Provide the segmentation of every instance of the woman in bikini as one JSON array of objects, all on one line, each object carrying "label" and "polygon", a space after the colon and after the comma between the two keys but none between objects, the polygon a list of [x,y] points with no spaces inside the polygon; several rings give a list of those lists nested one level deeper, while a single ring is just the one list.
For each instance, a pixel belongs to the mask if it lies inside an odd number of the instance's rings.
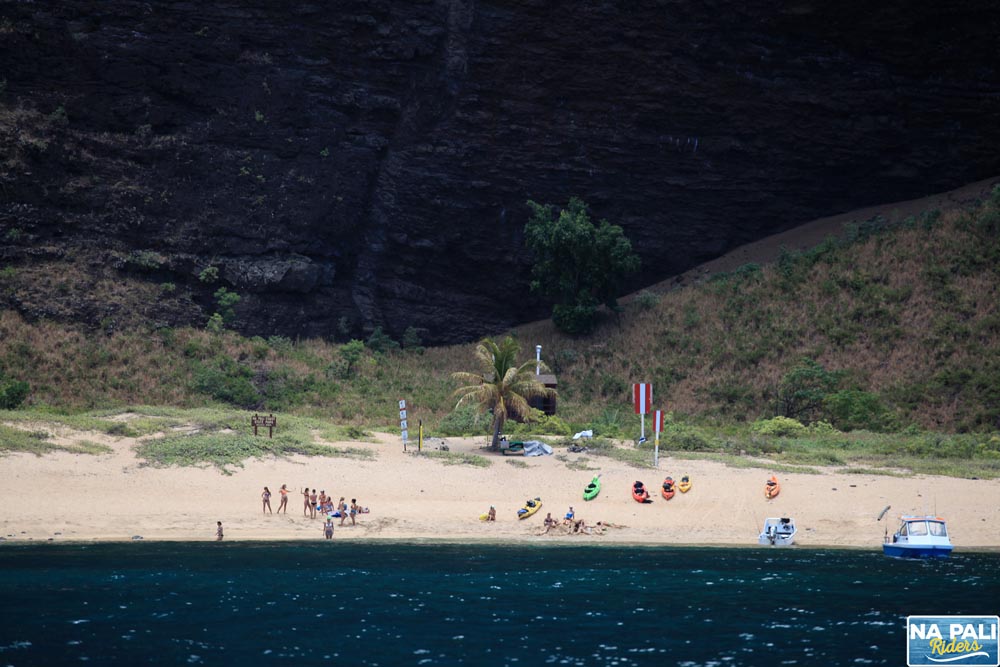
[{"label": "woman in bikini", "polygon": [[271,510],[270,501],[271,493],[266,485],[262,493],[263,509],[263,513],[271,512],[273,514]]},{"label": "woman in bikini", "polygon": [[343,496],[338,502],[337,510],[338,509],[340,513],[340,525],[343,526],[344,522],[348,515],[347,509],[347,505]]},{"label": "woman in bikini", "polygon": [[316,518],[316,507],[318,498],[317,497],[316,490],[313,488],[309,496],[310,518]]},{"label": "woman in bikini", "polygon": [[286,484],[283,484],[279,490],[280,496],[280,500],[278,513],[281,513],[282,509],[284,509],[287,515],[288,490]]},{"label": "woman in bikini", "polygon": [[359,509],[357,504],[356,499],[352,499],[350,509],[350,517],[352,525],[356,525],[355,519],[356,513],[357,515]]},{"label": "woman in bikini", "polygon": [[308,516],[309,514],[310,503],[309,498],[309,491],[308,487],[302,489],[302,493],[304,500],[304,506],[303,510],[304,516]]}]

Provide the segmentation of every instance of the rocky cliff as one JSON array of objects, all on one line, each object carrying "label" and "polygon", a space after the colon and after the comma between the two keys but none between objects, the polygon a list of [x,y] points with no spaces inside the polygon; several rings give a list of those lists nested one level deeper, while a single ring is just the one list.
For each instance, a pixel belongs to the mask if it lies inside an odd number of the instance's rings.
[{"label": "rocky cliff", "polygon": [[[655,282],[748,241],[822,215],[943,190],[1000,172],[1000,21],[993,3],[823,3],[505,0],[335,0],[329,2],[4,0],[0,7],[0,268],[6,266],[0,301],[33,317],[68,318],[112,328],[146,320],[158,325],[204,324],[219,285],[241,294],[235,326],[249,334],[358,335],[380,324],[397,337],[411,325],[436,342],[471,339],[547,312],[527,296],[528,263],[522,237],[527,199],[557,204],[580,195],[599,216],[624,226],[645,266],[634,286]],[[199,280],[209,266],[218,268],[218,280]]]}]

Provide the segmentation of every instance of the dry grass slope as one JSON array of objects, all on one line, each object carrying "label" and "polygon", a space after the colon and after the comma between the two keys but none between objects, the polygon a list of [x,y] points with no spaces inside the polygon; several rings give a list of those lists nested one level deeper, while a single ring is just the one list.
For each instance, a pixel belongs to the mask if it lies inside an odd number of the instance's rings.
[{"label": "dry grass slope", "polygon": [[[581,339],[562,336],[544,321],[516,329],[526,354],[539,342],[560,380],[560,415],[574,426],[601,424],[605,432],[620,431],[629,410],[630,382],[653,382],[657,405],[701,422],[738,423],[776,415],[782,379],[806,358],[837,376],[838,390],[874,398],[895,429],[909,425],[945,431],[1000,429],[1000,193],[973,211],[932,212],[891,225],[877,218],[848,227],[844,238],[830,238],[809,250],[782,252],[772,264],[747,266],[669,291],[663,286],[629,299],[623,314],[608,318],[593,335]],[[29,322],[10,310],[0,312],[0,373],[32,383],[31,405],[73,410],[140,404],[198,406],[210,401],[251,409],[280,410],[383,428],[396,426],[396,399],[407,398],[414,410],[432,427],[453,409],[451,372],[470,368],[472,345],[364,355],[352,369],[345,369],[339,345],[321,340],[253,339],[192,329],[162,329],[85,333],[49,320]],[[145,291],[149,285],[140,281],[118,288]]]}]

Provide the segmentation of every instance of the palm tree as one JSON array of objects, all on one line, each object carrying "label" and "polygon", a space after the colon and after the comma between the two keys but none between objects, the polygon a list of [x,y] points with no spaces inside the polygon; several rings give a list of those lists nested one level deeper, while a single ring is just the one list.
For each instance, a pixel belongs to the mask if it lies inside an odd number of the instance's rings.
[{"label": "palm tree", "polygon": [[480,368],[479,372],[454,372],[452,378],[463,385],[453,393],[459,398],[456,407],[467,400],[475,401],[484,410],[491,410],[493,414],[493,428],[492,449],[498,449],[500,434],[504,423],[508,417],[524,418],[529,412],[528,400],[535,397],[554,395],[555,391],[547,388],[538,381],[534,373],[533,362],[528,361],[518,367],[517,360],[520,345],[509,335],[499,345],[490,338],[484,338],[476,347],[475,356]]}]

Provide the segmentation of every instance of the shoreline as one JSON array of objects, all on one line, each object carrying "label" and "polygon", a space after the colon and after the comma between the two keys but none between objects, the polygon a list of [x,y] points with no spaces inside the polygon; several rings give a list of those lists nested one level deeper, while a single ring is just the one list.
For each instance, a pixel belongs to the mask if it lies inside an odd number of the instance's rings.
[{"label": "shoreline", "polygon": [[[57,452],[42,455],[12,453],[0,458],[8,495],[0,521],[0,545],[132,542],[133,535],[149,542],[215,542],[216,521],[223,521],[226,542],[261,543],[324,541],[321,520],[303,517],[301,488],[306,484],[371,509],[357,518],[357,527],[335,525],[333,542],[439,544],[649,547],[759,547],[756,540],[765,517],[793,516],[798,526],[796,548],[839,549],[880,549],[886,528],[892,533],[900,514],[938,513],[947,520],[956,553],[1000,550],[1000,502],[1000,480],[977,480],[921,475],[901,477],[820,470],[820,474],[777,472],[783,490],[773,501],[764,499],[763,486],[771,471],[763,460],[754,468],[734,468],[717,461],[661,456],[659,468],[636,468],[616,459],[557,450],[556,455],[517,459],[484,450],[480,438],[448,438],[451,454],[475,454],[490,463],[486,466],[448,465],[442,460],[403,451],[397,435],[377,434],[375,442],[327,443],[372,450],[373,459],[298,457],[248,460],[227,474],[211,467],[152,467],[137,459],[133,449],[140,439],[59,430],[67,446],[84,439],[109,446],[111,453],[92,455]],[[651,491],[667,476],[691,475],[693,489],[666,502],[657,492],[653,504],[639,505],[629,495],[633,480],[642,480]],[[599,521],[621,525],[600,534],[540,534],[546,513],[561,521],[570,506],[591,527]],[[271,507],[278,508],[278,490],[283,483],[291,490],[287,516],[262,516],[260,494],[266,484],[272,491]],[[529,519],[518,520],[515,513],[527,498],[542,497],[542,509]],[[590,502],[582,500],[583,487],[600,472],[601,494]],[[477,518],[492,505],[497,509],[497,522],[485,523]],[[892,508],[880,522],[875,519],[887,504]]]},{"label": "shoreline", "polygon": [[[565,547],[671,549],[724,549],[757,550],[769,552],[802,551],[844,551],[880,553],[881,543],[873,546],[846,544],[796,544],[789,546],[773,546],[744,543],[654,543],[623,540],[610,541],[579,539],[514,540],[495,538],[456,539],[428,537],[412,538],[396,537],[339,539],[271,538],[231,538],[226,537],[222,543],[244,546],[260,546],[321,544],[326,542],[368,545],[386,545],[423,547],[472,545],[481,546],[503,546],[537,548]],[[145,538],[141,540],[113,537],[38,540],[32,539],[0,541],[0,554],[4,548],[32,546],[87,546],[137,544],[199,544],[218,543],[214,540],[182,538]],[[987,546],[956,548],[951,555],[978,554],[1000,554],[1000,546]]]}]

